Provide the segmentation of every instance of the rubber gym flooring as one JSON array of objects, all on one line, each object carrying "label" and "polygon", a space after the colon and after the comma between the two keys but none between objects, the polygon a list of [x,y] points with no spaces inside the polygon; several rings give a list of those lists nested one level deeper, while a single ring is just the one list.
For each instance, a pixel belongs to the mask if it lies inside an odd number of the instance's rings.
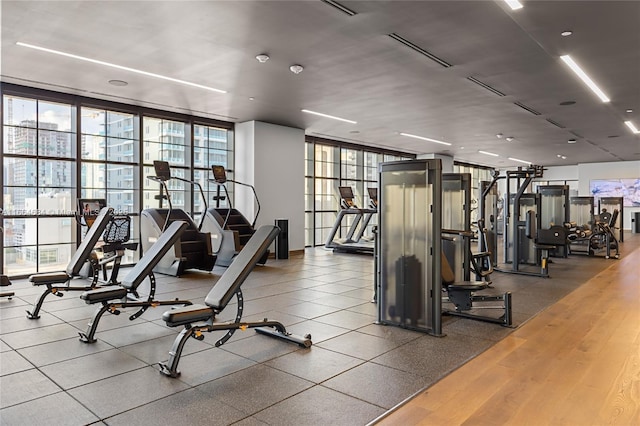
[{"label": "rubber gym flooring", "polygon": [[[120,425],[267,425],[365,425],[417,392],[429,386],[513,331],[498,325],[452,317],[443,317],[444,339],[394,327],[375,325],[376,305],[372,303],[373,261],[371,256],[336,253],[315,247],[290,260],[272,260],[252,273],[243,286],[245,321],[266,318],[282,321],[291,333],[312,335],[313,346],[309,349],[248,331],[238,332],[220,348],[212,346],[220,334],[205,334],[204,341],[188,340],[179,366],[182,373],[179,379],[169,379],[158,372],[157,362],[168,360],[168,352],[179,330],[166,327],[160,317],[167,307],[152,308],[134,322],[128,319],[131,309],[118,316],[106,314],[100,322],[94,345],[79,342],[78,331],[84,331],[96,307],[84,304],[76,292],[46,299],[40,320],[28,320],[25,313],[42,291],[25,280],[15,281],[9,289],[17,292],[13,300],[0,300],[0,425],[74,425],[97,424]],[[616,261],[600,257],[574,256],[553,259],[549,279],[499,273],[493,273],[494,293],[513,292],[514,325],[520,325]],[[200,304],[223,269],[215,268],[212,274],[192,272],[180,278],[158,276],[157,299],[188,299]],[[627,233],[621,247],[622,256],[640,246],[640,235]],[[235,316],[235,306],[229,305],[220,319]]]}]

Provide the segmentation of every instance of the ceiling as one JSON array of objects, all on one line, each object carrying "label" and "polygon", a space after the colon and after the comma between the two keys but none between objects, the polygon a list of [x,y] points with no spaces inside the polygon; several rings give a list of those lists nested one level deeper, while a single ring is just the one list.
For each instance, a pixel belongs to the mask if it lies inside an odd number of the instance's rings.
[{"label": "ceiling", "polygon": [[[235,122],[257,120],[305,129],[306,134],[419,154],[436,153],[453,156],[457,160],[503,168],[523,165],[508,158],[516,158],[547,166],[640,159],[640,135],[634,135],[623,122],[630,119],[640,128],[640,1],[521,1],[524,7],[514,11],[503,1],[340,1],[341,5],[356,13],[353,17],[324,1],[5,1],[1,2],[2,35],[1,81]],[[218,93],[124,70],[19,46],[17,41],[225,90]],[[569,53],[612,100],[603,104],[558,57]],[[451,65],[447,68],[388,35],[395,34]],[[357,121],[353,124],[304,113],[302,108]],[[401,132],[449,142],[449,146],[403,136]],[[305,71],[296,75],[288,70],[292,64],[301,64]],[[254,58],[260,52],[271,56],[264,64]],[[126,80],[127,86],[113,86],[108,80]],[[485,84],[499,93],[474,83],[469,77]],[[479,150],[495,153],[498,157],[479,154]],[[564,30],[574,31],[570,37],[560,36]]]}]

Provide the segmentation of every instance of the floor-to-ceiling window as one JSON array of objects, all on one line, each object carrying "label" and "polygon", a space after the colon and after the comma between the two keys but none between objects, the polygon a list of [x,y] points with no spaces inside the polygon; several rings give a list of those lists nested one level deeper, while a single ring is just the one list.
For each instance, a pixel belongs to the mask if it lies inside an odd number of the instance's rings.
[{"label": "floor-to-ceiling window", "polygon": [[[379,162],[414,158],[414,155],[388,151],[313,137],[307,137],[305,191],[305,245],[310,246],[324,245],[335,223],[340,204],[339,186],[350,186],[354,193],[356,205],[360,207],[368,207],[370,203],[368,188],[377,188],[378,174],[377,170]],[[340,233],[343,235],[351,224],[354,216],[348,214],[341,224]],[[375,223],[375,219],[368,224],[370,229]]]},{"label": "floor-to-ceiling window", "polygon": [[[3,194],[0,204],[0,221],[2,232],[0,251],[0,271],[10,276],[22,276],[65,268],[86,230],[76,220],[77,200],[83,198],[103,198],[116,212],[132,216],[132,240],[139,238],[139,211],[147,207],[157,207],[158,184],[145,178],[153,173],[153,160],[169,160],[173,175],[195,180],[203,185],[209,205],[217,187],[209,182],[211,164],[221,164],[230,169],[233,165],[233,124],[219,121],[20,86],[2,83],[2,141],[0,148],[3,169],[0,178]],[[198,192],[192,196],[191,185],[176,181],[170,185],[175,208],[182,208],[197,216],[204,206]],[[124,264],[135,261],[138,253],[128,252]]]}]

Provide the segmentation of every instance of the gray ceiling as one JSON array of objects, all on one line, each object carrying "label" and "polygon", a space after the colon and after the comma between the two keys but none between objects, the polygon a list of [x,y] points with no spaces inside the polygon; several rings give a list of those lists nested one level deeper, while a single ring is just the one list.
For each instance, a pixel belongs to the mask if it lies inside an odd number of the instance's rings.
[{"label": "gray ceiling", "polygon": [[[518,166],[508,156],[547,166],[622,160],[640,160],[640,135],[633,135],[623,122],[630,119],[640,128],[640,1],[521,1],[525,7],[514,12],[502,1],[341,1],[356,14],[351,16],[322,1],[3,1],[1,81],[238,122],[258,120],[306,129],[306,134],[416,153],[444,153],[466,162],[502,167]],[[226,90],[221,94],[19,46],[15,42],[23,42]],[[612,100],[603,104],[558,57],[569,53]],[[394,33],[452,65],[446,68],[388,36]],[[304,108],[357,121],[351,124],[302,113]],[[401,132],[452,142],[449,147],[401,136]],[[471,76],[502,93],[502,97],[467,79]],[[295,75],[288,70],[291,64],[303,64],[305,72]],[[254,56],[266,52],[271,59],[261,65]],[[130,83],[120,88],[108,83],[113,78]],[[478,150],[498,153],[500,157],[481,155]],[[561,37],[562,30],[573,30],[573,36]],[[535,114],[515,105],[516,101],[533,110]],[[574,105],[562,106],[560,102],[575,101]]]}]

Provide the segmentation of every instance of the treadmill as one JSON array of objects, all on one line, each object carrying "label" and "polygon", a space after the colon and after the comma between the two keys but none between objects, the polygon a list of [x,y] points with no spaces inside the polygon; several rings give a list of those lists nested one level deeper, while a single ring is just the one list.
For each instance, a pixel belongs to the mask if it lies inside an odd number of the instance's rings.
[{"label": "treadmill", "polygon": [[[362,238],[367,225],[373,215],[377,213],[377,209],[369,208],[360,208],[355,204],[353,191],[350,186],[340,186],[339,191],[341,200],[340,205],[341,209],[338,213],[335,223],[325,243],[325,247],[333,249],[334,251],[351,252],[355,252],[373,254],[374,250],[374,240],[366,241]],[[346,236],[343,240],[335,237],[341,227],[342,222],[346,216],[354,217]],[[377,190],[375,196],[377,201]]]}]

